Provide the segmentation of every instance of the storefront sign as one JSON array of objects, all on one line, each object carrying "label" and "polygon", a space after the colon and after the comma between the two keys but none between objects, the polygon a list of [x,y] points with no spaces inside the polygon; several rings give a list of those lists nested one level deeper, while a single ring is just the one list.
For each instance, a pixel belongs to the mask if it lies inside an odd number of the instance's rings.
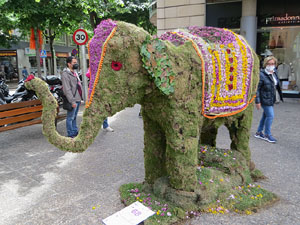
[{"label": "storefront sign", "polygon": [[64,57],[65,58],[69,56],[69,54],[67,53],[56,53],[56,57]]},{"label": "storefront sign", "polygon": [[29,47],[24,49],[24,54],[27,56],[35,56],[36,54],[36,53],[35,49],[30,49]]},{"label": "storefront sign", "polygon": [[300,15],[290,15],[287,13],[283,16],[273,16],[262,18],[260,20],[260,26],[285,26],[300,25]]},{"label": "storefront sign", "polygon": [[17,55],[16,51],[0,51],[0,56],[16,56]]}]

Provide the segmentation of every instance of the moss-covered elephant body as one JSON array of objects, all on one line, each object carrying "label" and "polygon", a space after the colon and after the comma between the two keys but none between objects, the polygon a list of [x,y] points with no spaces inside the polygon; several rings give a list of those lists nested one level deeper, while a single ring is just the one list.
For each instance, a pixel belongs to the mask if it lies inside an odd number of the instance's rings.
[{"label": "moss-covered elephant body", "polygon": [[[43,103],[44,107],[43,116],[44,134],[52,144],[63,150],[77,152],[84,151],[94,140],[105,118],[137,103],[141,104],[145,133],[144,137],[145,177],[146,183],[151,185],[163,178],[167,178],[172,189],[186,193],[196,193],[198,181],[196,174],[200,144],[207,144],[214,145],[218,127],[224,123],[229,130],[232,142],[231,147],[241,153],[249,164],[250,160],[249,139],[253,107],[247,107],[253,98],[258,80],[258,61],[256,55],[246,43],[243,38],[227,30],[219,29],[210,29],[200,30],[195,27],[185,30],[167,33],[159,39],[155,39],[142,29],[128,23],[106,20],[101,23],[95,31],[95,35],[89,44],[91,79],[89,89],[89,96],[78,136],[73,139],[60,136],[56,131],[53,123],[56,107],[50,93],[46,91],[46,87],[40,79],[34,79],[26,83],[27,87],[34,89]],[[200,39],[200,34],[206,36]]]}]

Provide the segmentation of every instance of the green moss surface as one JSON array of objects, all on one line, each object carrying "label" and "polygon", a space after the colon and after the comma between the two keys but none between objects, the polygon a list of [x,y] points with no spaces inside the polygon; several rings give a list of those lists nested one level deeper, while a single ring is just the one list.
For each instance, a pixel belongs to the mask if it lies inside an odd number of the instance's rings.
[{"label": "green moss surface", "polygon": [[156,213],[156,214],[144,222],[148,225],[161,224],[170,224],[191,218],[191,217],[198,216],[202,213],[223,214],[231,213],[250,214],[258,212],[260,208],[270,205],[278,201],[278,197],[274,194],[264,189],[259,185],[255,184],[252,178],[245,159],[239,152],[207,146],[200,146],[198,154],[198,164],[196,173],[197,179],[196,189],[193,193],[175,190],[170,186],[168,177],[157,179],[154,185],[133,183],[122,185],[120,189],[121,200],[126,206],[138,200]]},{"label": "green moss surface", "polygon": [[[108,43],[101,70],[92,103],[89,108],[85,109],[78,136],[73,139],[61,136],[56,132],[54,123],[57,105],[46,84],[41,80],[37,78],[25,83],[27,88],[35,90],[44,107],[42,117],[44,134],[52,144],[65,151],[82,152],[93,142],[105,118],[137,103],[141,104],[144,124],[144,148],[145,182],[143,190],[151,192],[158,198],[176,206],[176,210],[170,213],[181,215],[183,211],[205,211],[209,207],[226,207],[230,210],[251,210],[275,199],[274,195],[267,192],[260,192],[265,198],[256,198],[256,203],[245,196],[246,194],[232,188],[250,185],[253,181],[251,175],[257,179],[263,176],[258,170],[254,170],[249,145],[250,130],[252,119],[253,103],[245,110],[232,116],[213,119],[208,119],[202,116],[202,86],[201,61],[192,45],[189,41],[178,47],[167,41],[155,42],[146,31],[131,24],[117,21],[117,31],[113,37]],[[228,128],[231,140],[231,151],[214,148],[210,148],[203,154],[203,145],[209,145],[215,147],[218,128],[223,124]],[[254,71],[249,94],[249,99],[254,96],[259,77],[259,62],[255,55]],[[150,63],[140,55],[142,46],[146,46],[147,51],[153,50]],[[166,69],[168,74],[161,73],[153,67],[153,75],[149,67],[161,62],[161,68]],[[112,61],[121,62],[122,70],[114,71],[111,67]],[[254,197],[260,194],[259,189],[250,188]],[[238,198],[249,199],[249,203],[241,202],[235,202]],[[230,196],[234,196],[229,205],[225,204]],[[148,54],[142,51],[143,57]],[[167,218],[168,223],[173,219]],[[156,59],[161,56],[163,60]]]}]

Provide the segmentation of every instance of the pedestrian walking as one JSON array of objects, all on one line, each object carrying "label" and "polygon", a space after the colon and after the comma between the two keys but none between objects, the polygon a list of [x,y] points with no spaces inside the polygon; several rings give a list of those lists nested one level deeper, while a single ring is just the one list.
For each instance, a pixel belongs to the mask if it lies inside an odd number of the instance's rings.
[{"label": "pedestrian walking", "polygon": [[274,117],[274,111],[273,107],[276,100],[276,89],[280,96],[281,102],[283,99],[279,80],[277,74],[276,68],[277,64],[277,59],[273,56],[269,56],[264,59],[263,68],[260,72],[260,79],[257,90],[256,97],[255,101],[257,109],[263,108],[263,112],[255,137],[261,139],[265,140],[271,143],[276,143],[277,140],[272,136],[271,132],[271,128]]},{"label": "pedestrian walking", "polygon": [[29,74],[28,73],[26,66],[24,66],[22,72],[23,80],[26,80]]},{"label": "pedestrian walking", "polygon": [[[110,132],[114,132],[114,129],[109,126],[108,122],[108,118],[105,118],[104,122],[103,120],[103,126],[102,124],[103,130]],[[86,76],[89,80],[90,79],[90,75],[91,77],[90,72],[90,68],[88,68],[88,70],[86,74]]]},{"label": "pedestrian walking", "polygon": [[72,110],[68,110],[67,113],[66,123],[67,133],[68,137],[75,138],[78,134],[78,129],[76,120],[82,98],[82,88],[80,80],[78,75],[76,71],[77,70],[79,66],[78,67],[77,59],[73,56],[69,56],[71,57],[67,57],[66,62],[67,66],[63,71],[61,79],[62,81],[63,91],[65,95],[68,100],[72,105]]}]

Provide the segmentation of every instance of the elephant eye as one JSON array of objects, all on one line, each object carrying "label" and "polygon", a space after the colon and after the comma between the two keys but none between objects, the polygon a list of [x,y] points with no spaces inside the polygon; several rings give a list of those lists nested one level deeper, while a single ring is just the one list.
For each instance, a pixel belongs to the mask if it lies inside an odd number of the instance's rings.
[{"label": "elephant eye", "polygon": [[122,68],[122,64],[121,63],[116,61],[112,61],[111,66],[113,70],[118,71]]}]

